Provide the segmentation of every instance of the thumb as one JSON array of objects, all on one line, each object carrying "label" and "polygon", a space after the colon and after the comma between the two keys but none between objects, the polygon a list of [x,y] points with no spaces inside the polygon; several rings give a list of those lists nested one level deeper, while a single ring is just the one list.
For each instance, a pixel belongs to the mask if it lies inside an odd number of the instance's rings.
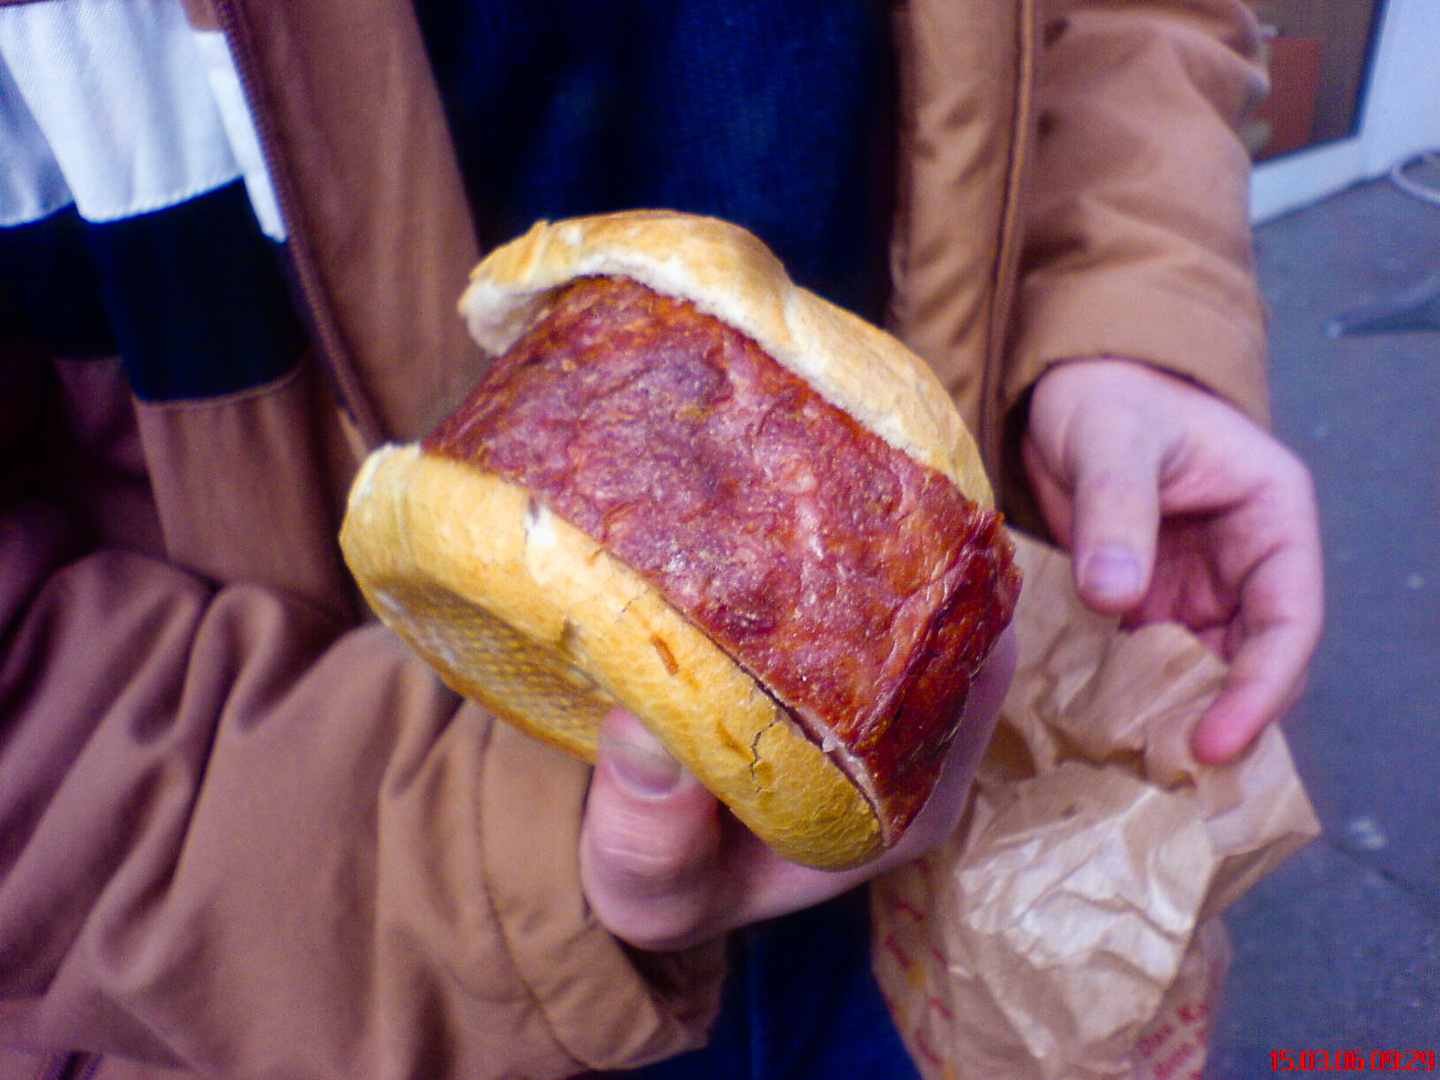
[{"label": "thumb", "polygon": [[1121,424],[1080,443],[1073,460],[1074,485],[1071,542],[1076,588],[1082,599],[1092,608],[1107,614],[1121,614],[1137,606],[1148,589],[1154,561],[1160,516],[1159,498],[1161,450],[1157,440],[1124,431]]},{"label": "thumb", "polygon": [[711,915],[721,836],[718,803],[665,749],[640,722],[619,708],[608,714],[601,730],[597,760],[582,826],[580,853],[582,886],[600,922],[618,936],[642,948],[663,948],[694,933]]}]

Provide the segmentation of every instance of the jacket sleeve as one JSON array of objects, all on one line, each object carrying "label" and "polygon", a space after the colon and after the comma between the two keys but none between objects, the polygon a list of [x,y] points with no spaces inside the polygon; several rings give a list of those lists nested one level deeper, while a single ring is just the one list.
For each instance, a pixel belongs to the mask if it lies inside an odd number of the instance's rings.
[{"label": "jacket sleeve", "polygon": [[1264,317],[1253,270],[1248,219],[1249,161],[1234,128],[1265,89],[1257,25],[1242,0],[1156,0],[1124,4],[1103,0],[1044,0],[1035,95],[1038,126],[1026,200],[1024,247],[1016,302],[1015,341],[1002,392],[1003,406],[1014,406],[1048,365],[1070,359],[1110,355],[1146,362],[1199,381],[1262,421],[1268,416],[1264,374]]},{"label": "jacket sleeve", "polygon": [[230,1077],[561,1077],[589,1067],[632,1065],[697,1045],[717,1003],[718,950],[644,959],[632,956],[590,918],[577,885],[576,840],[587,770],[460,703],[382,627],[345,628],[318,607],[270,587],[215,584],[164,559],[129,549],[88,547],[56,501],[31,495],[0,506],[0,1044],[113,1052]]}]

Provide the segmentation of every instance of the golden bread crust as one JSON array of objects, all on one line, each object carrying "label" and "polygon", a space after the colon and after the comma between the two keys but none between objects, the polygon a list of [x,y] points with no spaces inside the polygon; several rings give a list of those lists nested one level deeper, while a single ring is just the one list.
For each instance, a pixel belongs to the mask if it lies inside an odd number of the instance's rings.
[{"label": "golden bread crust", "polygon": [[[897,831],[837,763],[848,748],[818,746],[752,676],[650,585],[584,533],[547,510],[523,489],[479,467],[411,446],[383,448],[372,455],[353,487],[340,542],[370,605],[460,692],[545,741],[593,761],[600,721],[616,703],[633,713],[764,842],[794,861],[832,870],[856,865],[877,855]],[[492,252],[475,270],[459,305],[474,338],[489,353],[501,355],[550,307],[552,294],[580,276],[625,276],[726,322],[893,448],[950,479],[971,501],[990,509],[994,499],[976,445],[941,383],[925,364],[895,338],[791,282],[780,262],[749,232],[720,220],[658,211],[635,211],[535,225],[527,234]]]},{"label": "golden bread crust", "polygon": [[517,726],[574,754],[594,760],[598,726],[606,711],[618,702],[641,719],[686,767],[764,841],[788,859],[835,870],[865,861],[881,851],[880,823],[861,793],[746,672],[636,575],[584,534],[534,502],[522,489],[484,471],[407,446],[386,446],[372,455],[353,487],[340,541],[346,558],[372,607],[461,694],[475,699]]},{"label": "golden bread crust", "polygon": [[817,392],[894,447],[950,478],[970,500],[991,509],[995,500],[976,445],[940,381],[923,361],[888,333],[791,282],[782,264],[758,239],[744,229],[721,220],[663,211],[630,211],[555,222],[538,222],[524,235],[490,253],[475,269],[458,306],[478,344],[496,356],[509,348],[544,306],[548,294],[578,276],[626,275],[663,294],[684,298],[753,338],[773,358],[811,384]]}]

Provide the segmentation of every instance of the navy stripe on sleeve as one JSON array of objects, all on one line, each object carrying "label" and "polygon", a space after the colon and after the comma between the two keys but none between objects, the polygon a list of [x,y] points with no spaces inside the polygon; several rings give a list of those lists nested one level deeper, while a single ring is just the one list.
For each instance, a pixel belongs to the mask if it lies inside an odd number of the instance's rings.
[{"label": "navy stripe on sleeve", "polygon": [[270,383],[296,369],[308,340],[283,273],[280,251],[259,231],[242,182],[237,181],[171,207],[131,218],[86,226],[99,269],[105,304],[119,347],[121,361],[137,397],[152,402],[200,399],[239,392]]},{"label": "navy stripe on sleeve", "polygon": [[73,359],[88,359],[112,356],[119,350],[103,301],[100,273],[82,220],[73,204],[38,221],[0,228],[0,301],[7,310],[0,313],[10,333],[55,356]]}]

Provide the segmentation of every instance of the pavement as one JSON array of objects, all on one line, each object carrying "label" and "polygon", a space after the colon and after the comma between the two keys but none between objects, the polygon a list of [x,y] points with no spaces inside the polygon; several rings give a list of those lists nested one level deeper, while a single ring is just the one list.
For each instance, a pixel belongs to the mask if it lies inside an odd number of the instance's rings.
[{"label": "pavement", "polygon": [[[1215,1025],[1207,1080],[1246,1080],[1277,1075],[1274,1052],[1291,1051],[1298,1074],[1301,1050],[1355,1052],[1440,1050],[1440,301],[1440,209],[1382,179],[1362,185],[1257,229],[1258,268],[1271,311],[1272,383],[1276,431],[1311,467],[1321,510],[1327,594],[1327,624],[1305,695],[1283,727],[1325,833],[1243,897],[1226,915],[1235,955]],[[1378,1062],[1423,1065],[1422,1059],[1382,1059]]]}]

